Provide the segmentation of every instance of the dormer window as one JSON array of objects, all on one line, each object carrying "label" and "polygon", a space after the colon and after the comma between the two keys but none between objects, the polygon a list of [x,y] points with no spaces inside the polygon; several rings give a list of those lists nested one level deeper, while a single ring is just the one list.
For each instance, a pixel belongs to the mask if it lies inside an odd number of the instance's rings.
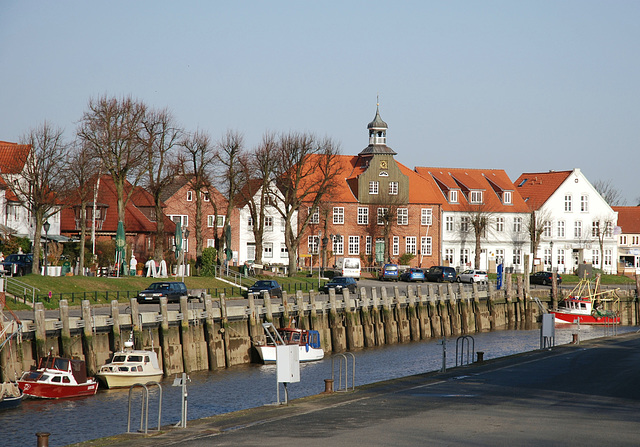
[{"label": "dormer window", "polygon": [[483,202],[483,198],[482,191],[470,191],[469,194],[469,202],[473,204],[480,204]]},{"label": "dormer window", "polygon": [[507,191],[503,192],[503,203],[506,204],[511,204],[512,202],[512,195],[511,191]]},{"label": "dormer window", "polygon": [[452,190],[450,191],[449,192],[449,202],[452,203],[458,203],[458,191],[456,190]]}]

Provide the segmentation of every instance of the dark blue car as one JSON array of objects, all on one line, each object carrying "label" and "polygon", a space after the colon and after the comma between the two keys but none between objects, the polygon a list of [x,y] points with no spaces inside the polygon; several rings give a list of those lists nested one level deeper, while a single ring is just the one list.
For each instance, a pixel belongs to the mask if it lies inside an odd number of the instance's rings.
[{"label": "dark blue car", "polygon": [[383,280],[387,280],[398,281],[399,275],[399,269],[397,264],[385,264],[382,268],[380,274],[379,279],[385,281]]},{"label": "dark blue car", "polygon": [[409,268],[403,272],[400,276],[400,280],[408,282],[425,282],[425,275],[423,270],[418,268]]},{"label": "dark blue car", "polygon": [[282,290],[280,286],[277,281],[273,280],[259,280],[251,286],[248,290],[249,293],[259,293],[262,298],[262,291],[268,291],[271,297],[275,297],[282,298]]}]

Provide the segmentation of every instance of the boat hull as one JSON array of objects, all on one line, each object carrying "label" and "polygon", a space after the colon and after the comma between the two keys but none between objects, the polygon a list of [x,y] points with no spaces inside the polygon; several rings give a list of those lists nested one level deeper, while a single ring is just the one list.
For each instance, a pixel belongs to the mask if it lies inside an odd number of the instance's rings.
[{"label": "boat hull", "polygon": [[82,384],[53,384],[18,380],[19,387],[25,396],[49,399],[54,399],[78,397],[95,395],[98,388],[98,383],[92,380]]},{"label": "boat hull", "polygon": [[[314,361],[321,360],[324,356],[324,352],[322,348],[315,348],[308,346],[299,346],[299,362]],[[261,359],[265,363],[271,363],[276,361],[276,350],[275,346],[258,346],[257,349]]]},{"label": "boat hull", "polygon": [[595,316],[588,314],[581,314],[558,311],[552,311],[556,323],[563,324],[573,324],[579,322],[580,324],[601,325],[620,324],[620,317]]},{"label": "boat hull", "polygon": [[19,406],[22,400],[23,394],[20,394],[20,396],[14,397],[4,397],[4,398],[0,400],[0,411],[8,409],[15,408]]},{"label": "boat hull", "polygon": [[145,384],[151,381],[159,382],[163,377],[163,372],[150,374],[135,374],[101,373],[96,374],[96,377],[108,388],[122,388],[129,387],[135,384]]}]

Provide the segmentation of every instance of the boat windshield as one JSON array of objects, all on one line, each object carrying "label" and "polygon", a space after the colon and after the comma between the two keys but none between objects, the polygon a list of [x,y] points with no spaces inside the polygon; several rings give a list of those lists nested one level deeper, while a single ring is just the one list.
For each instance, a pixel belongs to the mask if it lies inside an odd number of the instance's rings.
[{"label": "boat windshield", "polygon": [[52,369],[56,369],[64,371],[69,371],[69,360],[67,359],[55,357],[48,357],[43,359],[42,360],[41,367]]},{"label": "boat windshield", "polygon": [[31,371],[29,372],[25,372],[22,378],[22,380],[29,381],[36,381],[38,380],[45,381],[50,377],[47,375],[41,375],[39,372],[35,371]]},{"label": "boat windshield", "polygon": [[126,355],[117,355],[113,357],[112,363],[117,362],[125,362],[126,360]]},{"label": "boat windshield", "polygon": [[128,357],[128,361],[133,362],[142,362],[142,356],[140,355],[131,355]]}]

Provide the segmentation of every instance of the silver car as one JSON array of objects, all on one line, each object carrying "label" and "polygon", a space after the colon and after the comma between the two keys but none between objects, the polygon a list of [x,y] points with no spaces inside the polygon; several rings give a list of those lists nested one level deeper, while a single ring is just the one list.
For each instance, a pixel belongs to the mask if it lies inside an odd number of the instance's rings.
[{"label": "silver car", "polygon": [[461,282],[474,283],[484,282],[484,283],[488,282],[488,276],[486,271],[472,269],[468,269],[457,275],[457,282]]}]

